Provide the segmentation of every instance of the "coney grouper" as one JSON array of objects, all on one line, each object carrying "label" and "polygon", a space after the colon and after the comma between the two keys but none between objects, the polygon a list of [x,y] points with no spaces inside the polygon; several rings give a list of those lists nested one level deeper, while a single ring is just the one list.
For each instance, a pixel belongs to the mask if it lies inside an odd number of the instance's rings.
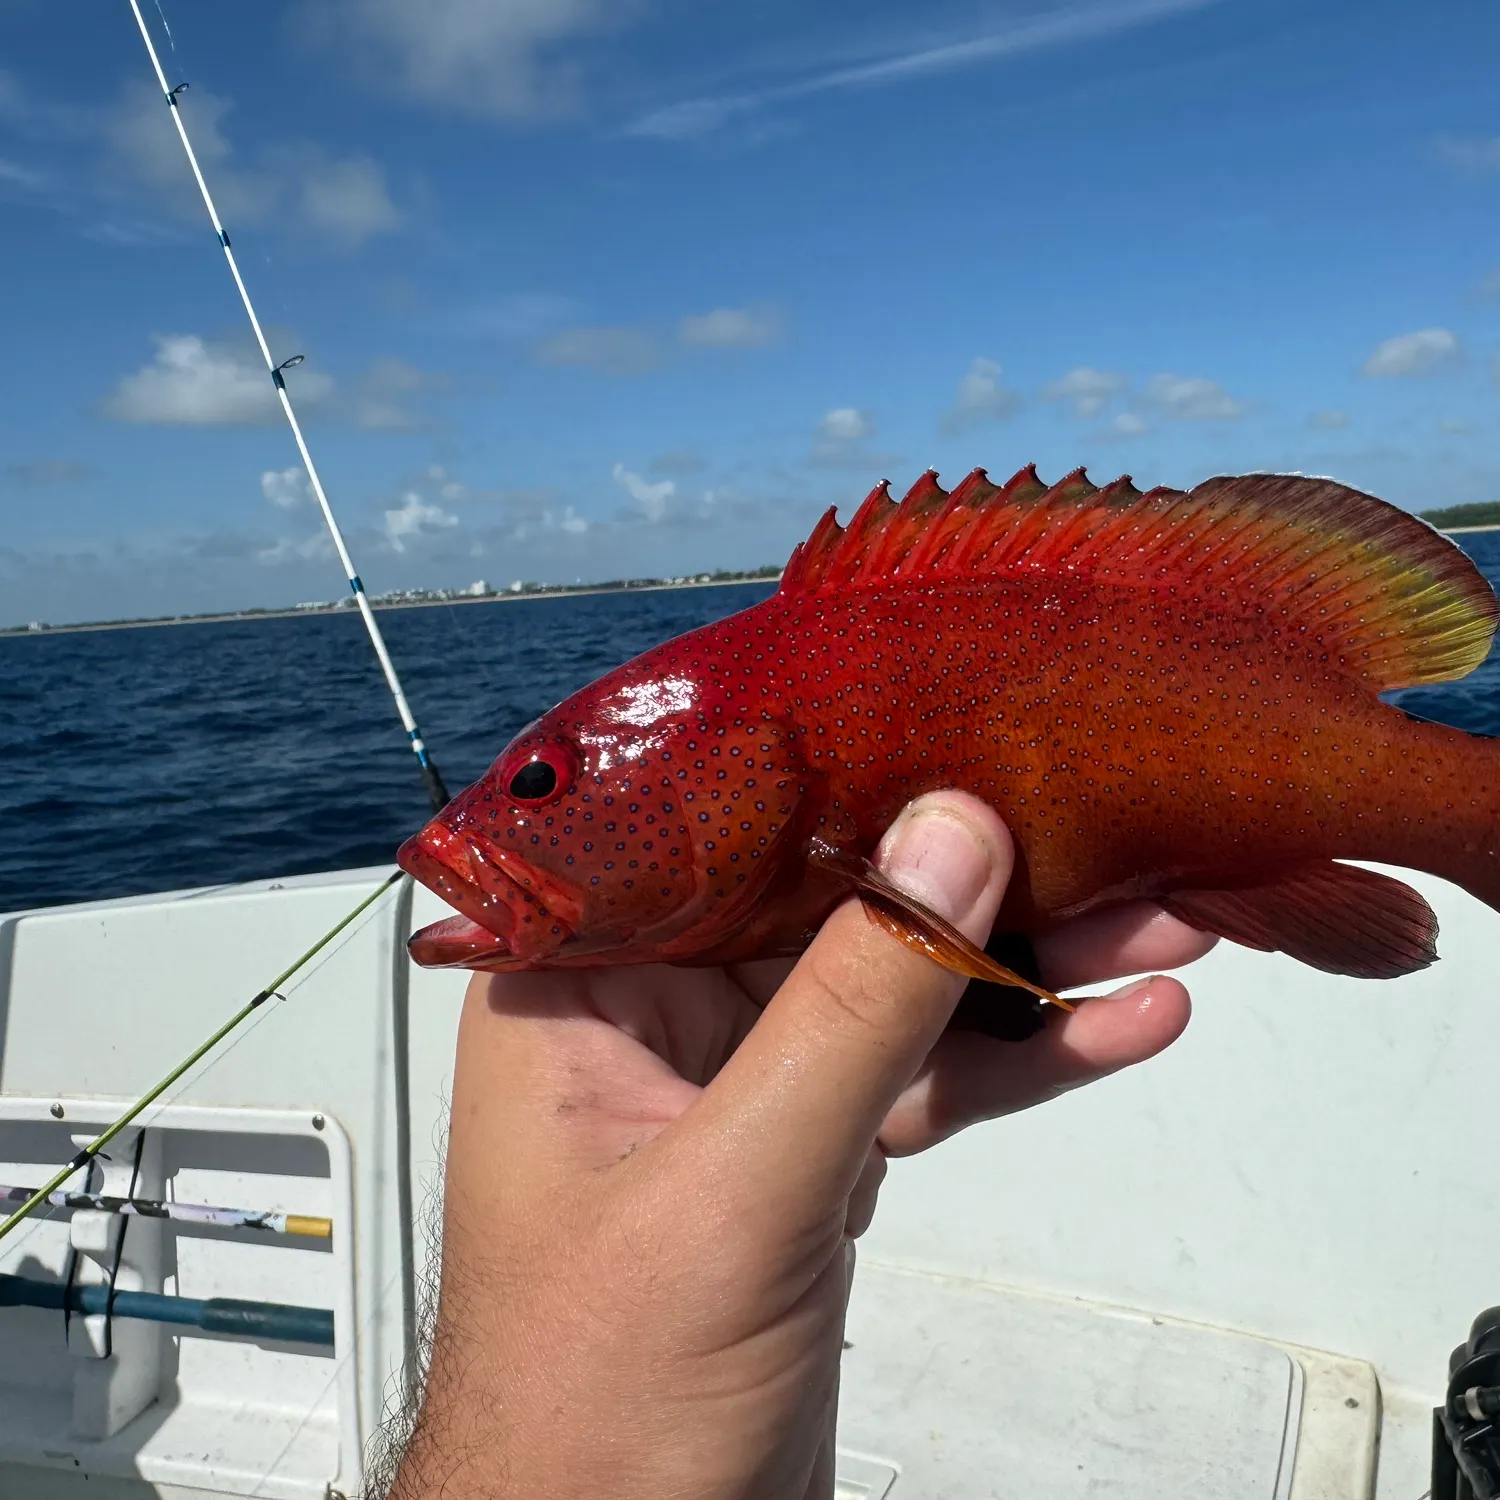
[{"label": "coney grouper", "polygon": [[930,790],[958,787],[992,804],[1013,832],[1018,860],[996,931],[1022,933],[1097,906],[1148,897],[1193,927],[1338,974],[1393,978],[1435,960],[1436,917],[1413,888],[1341,860],[1393,863],[1445,877],[1500,910],[1500,753],[1492,742],[1413,718],[1379,699],[1388,690],[1461,678],[1485,658],[1500,612],[1494,592],[1458,547],[1409,513],[1327,479],[1257,474],[1141,493],[1126,476],[1099,489],[1079,469],[1049,488],[1030,466],[999,487],[978,469],[949,493],[927,472],[898,505],[881,484],[844,527],[831,509],[789,559],[776,594],[736,615],[678,637],[608,673],[525,727],[479,780],[401,847],[398,862],[460,913],[415,934],[409,947],[418,964],[503,971],[664,961],[699,965],[798,953],[851,889],[883,926],[953,970],[1051,995],[1016,976],[878,873],[869,857],[906,802]]}]

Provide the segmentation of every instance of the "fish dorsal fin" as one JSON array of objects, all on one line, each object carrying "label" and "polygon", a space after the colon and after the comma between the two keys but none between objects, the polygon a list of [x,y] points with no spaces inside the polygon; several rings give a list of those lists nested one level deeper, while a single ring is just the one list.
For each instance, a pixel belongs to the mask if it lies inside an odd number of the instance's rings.
[{"label": "fish dorsal fin", "polygon": [[977,469],[949,494],[928,470],[898,505],[884,482],[873,490],[846,529],[830,509],[789,560],[780,585],[782,595],[816,594],[981,577],[1008,580],[1067,578],[1083,583],[1138,588],[1182,602],[1196,598],[1268,619],[1325,650],[1375,691],[1462,678],[1485,659],[1500,610],[1493,590],[1459,547],[1408,512],[1330,480],[1271,474],[1217,477],[1184,492],[1161,487],[1141,493],[1126,476],[1099,488],[1079,469],[1047,488],[1030,465],[999,488]]}]

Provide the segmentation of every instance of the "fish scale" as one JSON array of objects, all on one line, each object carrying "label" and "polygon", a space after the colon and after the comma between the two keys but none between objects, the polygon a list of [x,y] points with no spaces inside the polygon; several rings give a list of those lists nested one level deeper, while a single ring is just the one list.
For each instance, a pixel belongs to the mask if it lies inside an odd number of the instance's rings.
[{"label": "fish scale", "polygon": [[502,970],[655,961],[706,963],[799,952],[851,889],[901,939],[962,973],[1023,984],[869,864],[882,833],[913,796],[958,787],[990,803],[1010,826],[1019,856],[999,924],[1020,932],[1111,902],[1151,898],[1190,923],[1255,948],[1278,948],[1322,969],[1374,977],[1410,972],[1435,958],[1436,920],[1409,886],[1339,861],[1370,860],[1428,870],[1500,903],[1496,746],[1387,707],[1379,692],[1461,676],[1484,659],[1500,612],[1494,594],[1458,548],[1403,511],[1331,481],[1265,474],[1212,479],[1190,491],[1137,489],[1127,476],[1099,489],[1078,469],[1049,488],[1029,466],[998,487],[979,469],[948,493],[929,471],[898,505],[880,484],[844,528],[830,510],[792,555],[775,596],[649,651],[557,705],[507,747],[486,775],[401,848],[400,862],[461,912],[411,940],[418,962]]}]

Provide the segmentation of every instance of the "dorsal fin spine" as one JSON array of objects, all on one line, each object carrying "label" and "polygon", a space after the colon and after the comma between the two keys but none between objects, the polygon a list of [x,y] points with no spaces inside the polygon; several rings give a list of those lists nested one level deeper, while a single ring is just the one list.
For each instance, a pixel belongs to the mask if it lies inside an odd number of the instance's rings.
[{"label": "dorsal fin spine", "polygon": [[777,592],[783,594],[791,594],[799,591],[804,586],[802,560],[804,548],[800,541],[794,547],[783,569]]},{"label": "dorsal fin spine", "polygon": [[894,585],[921,579],[1070,577],[1094,587],[1150,590],[1209,620],[1250,612],[1265,615],[1270,629],[1306,640],[1376,691],[1462,677],[1482,660],[1494,635],[1500,602],[1470,561],[1440,533],[1391,506],[1328,480],[1272,475],[1212,478],[1188,493],[1159,486],[1141,494],[1125,476],[1099,489],[1078,469],[1048,489],[1028,466],[997,491],[978,470],[948,496],[929,471],[898,505],[878,486],[846,531],[830,511],[788,561],[782,594]]},{"label": "dorsal fin spine", "polygon": [[947,554],[954,541],[973,521],[975,516],[999,491],[982,468],[976,468],[950,493],[943,508],[928,526],[926,535],[919,540],[909,556],[904,571],[912,575],[946,571]]},{"label": "dorsal fin spine", "polygon": [[825,574],[832,541],[843,532],[836,519],[836,507],[830,507],[822,516],[805,543],[799,546],[784,572],[780,592],[815,591]]},{"label": "dorsal fin spine", "polygon": [[890,496],[888,480],[881,480],[870,492],[839,539],[830,560],[829,571],[833,576],[854,577],[859,574],[869,551],[883,533],[890,512],[894,511],[895,505]]},{"label": "dorsal fin spine", "polygon": [[955,540],[945,560],[945,571],[952,575],[971,570],[996,538],[999,528],[998,523],[987,518],[1004,513],[1016,517],[1032,505],[1047,491],[1047,487],[1037,476],[1034,464],[1028,464],[1011,477],[997,492],[989,496],[983,514],[977,514],[974,522],[963,535]]},{"label": "dorsal fin spine", "polygon": [[926,470],[903,498],[890,517],[883,536],[872,548],[864,570],[867,576],[878,577],[900,573],[911,550],[924,533],[932,515],[946,504],[948,493],[938,485],[935,470]]}]

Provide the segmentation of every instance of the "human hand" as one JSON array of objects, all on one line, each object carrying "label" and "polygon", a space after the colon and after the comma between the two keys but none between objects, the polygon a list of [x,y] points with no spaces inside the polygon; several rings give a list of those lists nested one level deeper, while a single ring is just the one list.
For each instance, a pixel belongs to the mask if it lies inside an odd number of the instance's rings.
[{"label": "human hand", "polygon": [[[1186,989],[1160,976],[1083,1004],[1022,1045],[944,1030],[964,983],[880,930],[853,900],[838,908],[801,959],[706,969],[643,966],[474,977],[461,1018],[449,1140],[441,1296],[425,1401],[392,1492],[393,1500],[494,1496],[643,1500],[822,1500],[833,1492],[833,1420],[854,1240],[870,1223],[887,1156],[918,1152],[968,1124],[1028,1106],[1155,1054],[1179,1035],[1190,1014]],[[991,809],[963,793],[935,793],[911,805],[888,833],[877,860],[887,875],[984,943],[1013,868],[1011,839]],[[1060,989],[1189,961],[1213,941],[1142,903],[1075,919],[1035,938],[1043,982]]]}]

